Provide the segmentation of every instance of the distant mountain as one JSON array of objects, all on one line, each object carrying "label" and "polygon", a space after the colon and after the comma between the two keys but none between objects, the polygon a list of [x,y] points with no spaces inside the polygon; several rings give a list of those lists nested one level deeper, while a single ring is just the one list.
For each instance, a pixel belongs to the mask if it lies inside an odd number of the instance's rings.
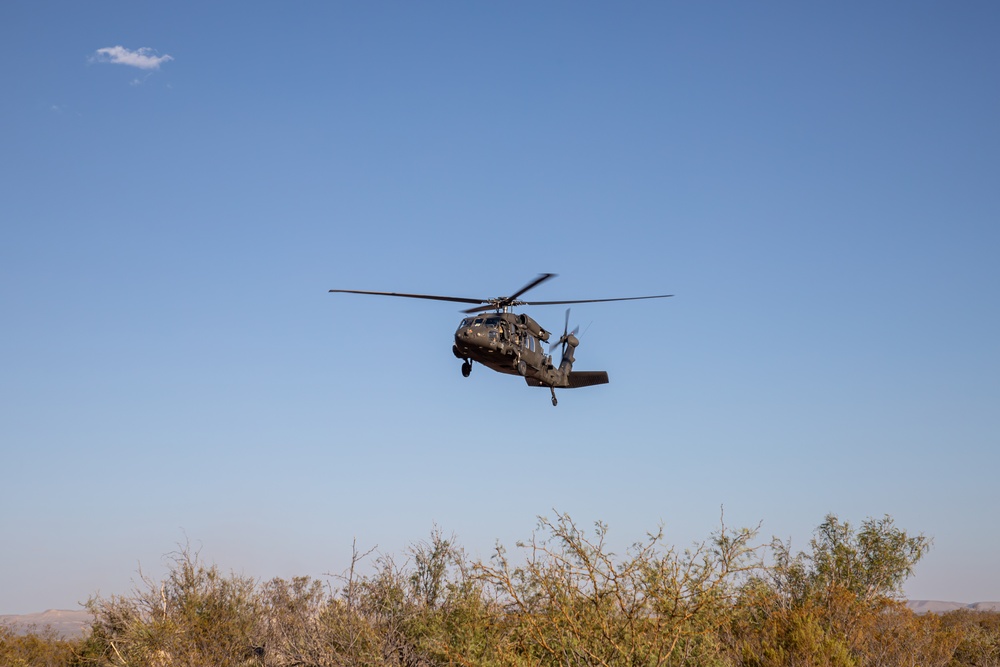
[{"label": "distant mountain", "polygon": [[42,631],[46,626],[50,628],[60,636],[66,638],[73,638],[80,637],[86,634],[90,626],[92,619],[90,612],[82,610],[50,610],[40,613],[17,615],[0,615],[0,624],[13,628],[18,634],[26,634],[33,631]]},{"label": "distant mountain", "polygon": [[953,602],[918,600],[910,600],[906,602],[908,607],[917,614],[930,613],[946,613],[952,611],[963,609],[978,611],[1000,611],[1000,602],[980,602],[968,604]]}]

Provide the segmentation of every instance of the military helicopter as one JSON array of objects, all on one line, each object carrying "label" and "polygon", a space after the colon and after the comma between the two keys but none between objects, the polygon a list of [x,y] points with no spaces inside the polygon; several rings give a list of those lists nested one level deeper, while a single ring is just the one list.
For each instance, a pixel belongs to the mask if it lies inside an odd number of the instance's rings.
[{"label": "military helicopter", "polygon": [[[355,290],[332,289],[328,292],[387,296],[457,302],[477,305],[461,312],[471,315],[462,320],[454,335],[453,354],[464,362],[461,368],[463,377],[470,377],[474,361],[498,372],[523,376],[530,387],[549,387],[553,407],[558,404],[554,388],[576,388],[609,383],[607,371],[572,371],[575,360],[574,353],[580,342],[577,336],[579,326],[570,332],[568,328],[570,310],[567,308],[563,334],[551,344],[547,354],[542,345],[550,340],[552,335],[526,314],[511,313],[511,307],[526,306],[559,305],[666,298],[674,295],[661,295],[617,298],[521,302],[520,296],[557,275],[544,272],[512,295],[485,299],[419,294]],[[554,365],[551,356],[556,347],[561,347],[561,359],[558,366]]]}]

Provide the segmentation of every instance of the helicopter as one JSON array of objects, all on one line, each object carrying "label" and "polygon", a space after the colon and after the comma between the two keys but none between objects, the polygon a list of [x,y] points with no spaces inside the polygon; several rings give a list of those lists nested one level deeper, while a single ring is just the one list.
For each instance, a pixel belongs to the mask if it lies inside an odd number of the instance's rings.
[{"label": "helicopter", "polygon": [[[558,405],[555,388],[577,388],[609,383],[607,371],[574,371],[575,351],[579,344],[579,326],[568,332],[570,309],[566,310],[563,334],[551,343],[547,354],[542,345],[549,342],[553,334],[542,328],[531,316],[511,312],[512,308],[519,306],[566,305],[573,304],[667,298],[672,294],[632,297],[528,302],[519,300],[523,294],[557,275],[543,272],[512,295],[483,299],[435,295],[356,290],[332,289],[328,292],[388,296],[476,304],[462,313],[470,316],[462,319],[454,335],[453,354],[463,361],[461,372],[464,377],[470,377],[474,361],[500,373],[523,376],[529,386],[550,388],[552,406]],[[561,348],[559,366],[553,365],[552,354],[557,347]]]}]

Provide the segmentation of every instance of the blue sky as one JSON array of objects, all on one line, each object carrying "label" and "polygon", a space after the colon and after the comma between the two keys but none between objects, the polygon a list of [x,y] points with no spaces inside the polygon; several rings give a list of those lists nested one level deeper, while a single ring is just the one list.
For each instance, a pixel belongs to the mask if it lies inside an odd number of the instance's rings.
[{"label": "blue sky", "polygon": [[[536,516],[568,511],[583,526],[602,519],[622,546],[663,525],[669,542],[682,546],[707,537],[718,525],[753,526],[802,548],[828,511],[855,523],[890,513],[904,529],[934,537],[934,547],[905,589],[913,599],[1000,600],[997,469],[1000,465],[1000,124],[1000,8],[989,2],[809,3],[42,3],[17,0],[0,5],[0,221],[0,305],[3,315],[0,432],[0,614],[73,607],[91,595],[128,592],[138,568],[157,577],[167,554],[187,539],[222,568],[265,578],[338,572],[347,567],[352,542],[398,556],[438,525],[477,557],[531,535]],[[608,370],[612,384],[563,393],[556,409],[545,392],[479,368],[466,380],[450,350],[458,304],[327,294],[330,287],[488,297],[511,293],[542,271],[560,274],[530,294],[539,301],[675,293],[669,300],[576,306],[571,317],[583,330],[576,368]],[[562,307],[528,311],[551,330],[562,326]]]}]

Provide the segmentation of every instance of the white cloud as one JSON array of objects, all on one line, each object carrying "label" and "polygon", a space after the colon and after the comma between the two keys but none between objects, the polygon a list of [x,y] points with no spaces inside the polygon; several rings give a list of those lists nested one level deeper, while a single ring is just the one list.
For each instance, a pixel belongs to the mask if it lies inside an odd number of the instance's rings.
[{"label": "white cloud", "polygon": [[173,56],[167,55],[159,56],[153,55],[153,50],[145,47],[133,51],[121,46],[116,46],[98,49],[93,57],[93,62],[100,62],[126,65],[146,70],[153,70],[158,69],[162,63],[173,60]]}]

